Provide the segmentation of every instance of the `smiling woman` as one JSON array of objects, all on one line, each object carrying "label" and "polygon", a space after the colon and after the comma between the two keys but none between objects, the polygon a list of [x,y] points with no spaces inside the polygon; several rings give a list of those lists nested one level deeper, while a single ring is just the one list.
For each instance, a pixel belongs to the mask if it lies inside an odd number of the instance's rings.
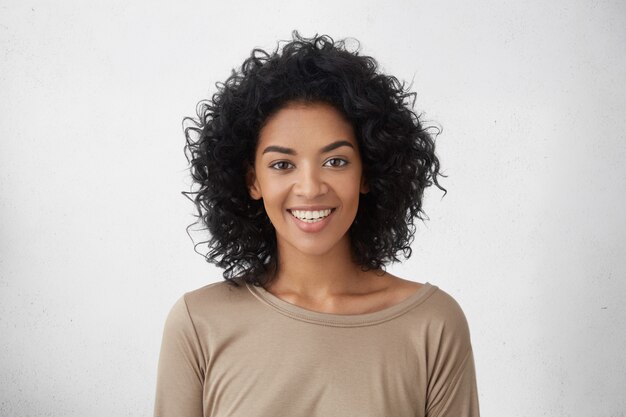
[{"label": "smiling woman", "polygon": [[439,164],[433,139],[409,104],[412,96],[396,78],[378,73],[376,60],[345,49],[344,43],[325,36],[302,38],[295,31],[293,40],[271,54],[257,49],[208,101],[200,102],[197,119],[187,119],[186,138],[192,176],[199,189],[191,194],[201,221],[211,234],[207,260],[225,269],[224,280],[184,294],[174,305],[166,321],[159,363],[155,417],[262,416],[479,416],[478,397],[469,328],[462,309],[450,295],[429,282],[420,283],[394,276],[383,269],[388,262],[397,260],[399,251],[409,258],[415,218],[423,219],[422,200],[425,187],[438,184]]}]

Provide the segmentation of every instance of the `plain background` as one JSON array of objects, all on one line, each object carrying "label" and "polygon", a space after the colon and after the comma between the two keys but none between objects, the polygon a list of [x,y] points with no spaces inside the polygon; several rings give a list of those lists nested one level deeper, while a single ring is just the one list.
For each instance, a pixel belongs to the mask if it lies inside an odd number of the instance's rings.
[{"label": "plain background", "polygon": [[375,56],[384,71],[410,83],[418,95],[415,109],[444,128],[437,141],[448,195],[435,190],[427,192],[425,208],[431,220],[417,225],[412,258],[387,270],[408,279],[436,284],[456,298],[468,317],[475,354],[482,416],[624,416],[626,405],[625,217],[626,61],[626,4],[621,1],[431,1],[280,1],[186,2],[108,1],[0,1],[0,415],[5,416],[151,416],[157,363],[164,318],[175,300],[187,291],[221,280],[221,272],[195,252],[184,227],[193,222],[194,206],[179,193],[190,189],[180,120],[195,113],[195,103],[215,92],[215,87],[257,47],[272,49],[296,28],[305,36],[326,33],[337,39],[353,37],[361,41],[361,53]]}]

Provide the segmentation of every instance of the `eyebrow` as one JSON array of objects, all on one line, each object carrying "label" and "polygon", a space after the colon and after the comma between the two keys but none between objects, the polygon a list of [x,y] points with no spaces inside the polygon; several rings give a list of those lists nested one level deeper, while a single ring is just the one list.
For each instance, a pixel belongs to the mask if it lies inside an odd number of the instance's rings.
[{"label": "eyebrow", "polygon": [[[336,149],[343,146],[348,146],[354,149],[354,146],[349,142],[345,140],[341,140],[334,142],[321,148],[320,153],[326,153]],[[270,152],[276,152],[283,153],[291,155],[295,155],[298,153],[293,149],[289,148],[280,146],[269,146],[264,149],[263,154]]]}]

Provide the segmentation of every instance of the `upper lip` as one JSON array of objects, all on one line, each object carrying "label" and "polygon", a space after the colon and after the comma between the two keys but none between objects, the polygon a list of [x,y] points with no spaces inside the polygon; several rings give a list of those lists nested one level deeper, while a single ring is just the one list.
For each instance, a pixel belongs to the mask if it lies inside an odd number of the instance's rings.
[{"label": "upper lip", "polygon": [[336,207],[316,205],[318,206],[298,206],[289,208],[286,210],[292,210],[311,211],[317,211],[322,210],[333,209]]}]

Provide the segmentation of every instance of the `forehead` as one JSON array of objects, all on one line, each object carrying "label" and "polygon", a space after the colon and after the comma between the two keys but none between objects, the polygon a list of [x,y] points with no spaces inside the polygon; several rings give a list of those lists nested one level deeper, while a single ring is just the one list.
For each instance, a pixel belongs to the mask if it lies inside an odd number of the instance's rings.
[{"label": "forehead", "polygon": [[287,105],[268,118],[265,124],[259,133],[259,147],[271,143],[278,143],[294,147],[319,146],[337,140],[346,140],[356,145],[356,140],[352,126],[342,113],[330,104],[316,102],[312,103],[295,102]]}]

